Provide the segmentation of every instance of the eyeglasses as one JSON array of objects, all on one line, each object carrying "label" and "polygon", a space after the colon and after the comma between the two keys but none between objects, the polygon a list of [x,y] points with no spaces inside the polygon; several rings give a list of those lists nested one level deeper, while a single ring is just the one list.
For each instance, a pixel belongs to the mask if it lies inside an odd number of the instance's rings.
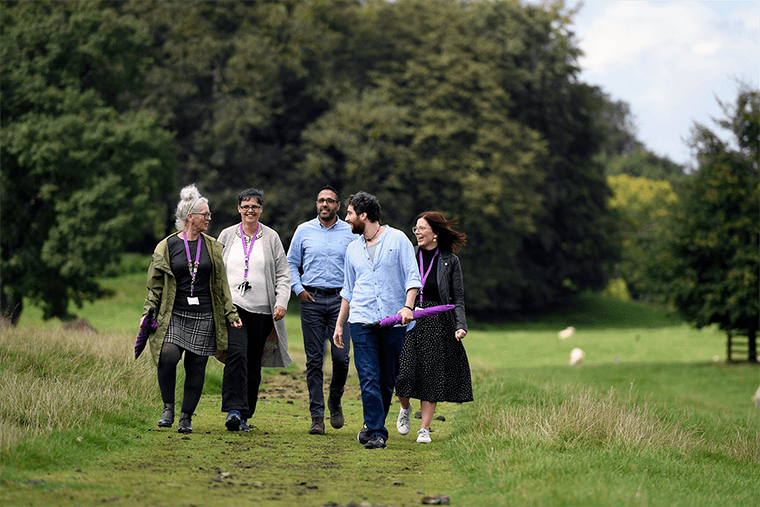
[{"label": "eyeglasses", "polygon": [[330,198],[320,198],[315,201],[319,204],[323,204],[326,203],[331,205],[337,203],[338,201],[334,199]]},{"label": "eyeglasses", "polygon": [[210,212],[206,212],[204,213],[191,213],[189,214],[196,215],[200,215],[209,220],[211,220],[212,213]]},{"label": "eyeglasses", "polygon": [[240,208],[245,211],[256,210],[258,210],[262,208],[262,206],[260,205],[239,205]]},{"label": "eyeglasses", "polygon": [[412,231],[415,235],[418,232],[423,233],[428,230],[430,229],[426,228],[413,227],[412,230]]}]

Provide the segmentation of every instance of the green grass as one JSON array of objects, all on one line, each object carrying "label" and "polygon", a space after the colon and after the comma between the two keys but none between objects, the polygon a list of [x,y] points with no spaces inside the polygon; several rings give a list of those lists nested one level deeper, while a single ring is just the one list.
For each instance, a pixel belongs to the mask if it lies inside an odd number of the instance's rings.
[{"label": "green grass", "polygon": [[[210,360],[203,397],[193,422],[195,432],[188,437],[154,427],[160,408],[154,369],[146,356],[137,362],[130,358],[145,289],[139,257],[119,277],[103,280],[113,295],[79,310],[101,333],[94,335],[58,331],[59,322],[41,322],[41,313],[27,306],[18,330],[0,330],[0,429],[6,437],[1,447],[0,504],[5,505],[330,505],[369,502],[376,505],[419,505],[423,494],[448,493],[454,505],[760,505],[760,411],[751,400],[760,379],[757,366],[725,364],[725,336],[715,329],[692,330],[666,310],[587,294],[550,315],[517,318],[502,324],[473,324],[465,342],[473,370],[475,403],[438,405],[445,422],[435,422],[432,445],[414,444],[414,431],[404,438],[392,431],[388,451],[365,451],[354,439],[362,420],[358,384],[352,369],[344,405],[348,426],[319,438],[305,434],[309,423],[298,306],[293,299],[286,320],[294,364],[286,370],[266,370],[254,431],[247,435],[225,432],[220,407],[222,365]],[[49,393],[72,401],[35,418]],[[568,366],[570,350],[578,346],[587,354],[582,365]],[[94,385],[102,385],[112,398],[77,395]],[[577,329],[572,337],[561,341],[556,334],[570,324]],[[388,423],[392,429],[396,409],[393,405]],[[2,393],[10,381],[23,383]]]},{"label": "green grass", "polygon": [[[527,320],[511,321],[500,325],[490,324],[474,327],[466,339],[467,350],[473,365],[481,367],[535,367],[568,364],[571,350],[578,347],[585,351],[585,364],[622,364],[638,362],[711,362],[716,358],[725,360],[725,335],[714,328],[694,329],[679,321],[664,309],[633,303],[625,303],[606,297],[584,294],[572,305],[545,316]],[[558,332],[571,325],[577,330],[571,338],[564,340],[558,339]]]},{"label": "green grass", "polygon": [[757,367],[704,364],[642,364],[617,366],[551,367],[488,372],[477,377],[476,402],[459,410],[455,434],[445,450],[468,485],[457,496],[462,505],[758,505],[760,498],[756,480],[760,471],[760,417],[750,398],[758,383]]}]

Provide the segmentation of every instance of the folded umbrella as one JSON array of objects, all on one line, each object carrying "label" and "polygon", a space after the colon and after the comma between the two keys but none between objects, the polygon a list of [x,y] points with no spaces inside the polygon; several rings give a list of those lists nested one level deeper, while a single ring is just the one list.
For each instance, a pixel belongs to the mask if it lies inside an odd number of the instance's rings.
[{"label": "folded umbrella", "polygon": [[[449,304],[445,305],[439,305],[412,311],[413,319],[417,319],[431,316],[454,309],[456,305]],[[401,315],[392,315],[375,322],[362,325],[362,328],[386,327],[395,325],[401,323]]]},{"label": "folded umbrella", "polygon": [[158,323],[155,314],[155,307],[150,306],[147,313],[140,323],[140,328],[137,337],[135,347],[135,358],[138,358],[147,344],[149,335],[156,330]]}]

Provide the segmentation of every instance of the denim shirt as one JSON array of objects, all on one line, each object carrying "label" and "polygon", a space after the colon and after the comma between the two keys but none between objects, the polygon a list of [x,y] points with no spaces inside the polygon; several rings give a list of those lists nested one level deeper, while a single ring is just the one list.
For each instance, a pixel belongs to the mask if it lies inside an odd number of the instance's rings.
[{"label": "denim shirt", "polygon": [[[296,296],[305,290],[303,285],[320,288],[341,288],[344,280],[343,270],[345,262],[345,253],[348,245],[359,236],[352,233],[352,229],[350,225],[340,219],[328,229],[317,217],[298,226],[288,250],[287,258],[291,273],[291,287]],[[299,266],[303,271],[303,276],[299,272]]]},{"label": "denim shirt", "polygon": [[386,225],[385,230],[379,237],[374,262],[370,260],[364,237],[360,236],[349,245],[346,254],[343,287],[341,297],[350,303],[349,323],[370,323],[395,314],[406,305],[406,294],[409,289],[421,287],[421,283],[413,245],[403,232]]}]

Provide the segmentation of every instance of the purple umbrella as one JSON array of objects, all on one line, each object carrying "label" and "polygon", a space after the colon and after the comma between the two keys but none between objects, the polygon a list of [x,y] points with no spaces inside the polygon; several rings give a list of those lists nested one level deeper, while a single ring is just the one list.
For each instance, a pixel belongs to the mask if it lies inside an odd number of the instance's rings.
[{"label": "purple umbrella", "polygon": [[[414,320],[421,318],[428,317],[447,311],[454,309],[455,305],[448,304],[446,305],[439,305],[412,311]],[[395,325],[401,323],[401,315],[393,315],[372,323],[362,325],[362,328],[386,327]]]},{"label": "purple umbrella", "polygon": [[151,333],[156,330],[158,324],[155,315],[155,307],[150,306],[147,313],[140,323],[140,327],[136,341],[135,348],[135,358],[137,359],[144,349],[148,341],[148,338]]}]

